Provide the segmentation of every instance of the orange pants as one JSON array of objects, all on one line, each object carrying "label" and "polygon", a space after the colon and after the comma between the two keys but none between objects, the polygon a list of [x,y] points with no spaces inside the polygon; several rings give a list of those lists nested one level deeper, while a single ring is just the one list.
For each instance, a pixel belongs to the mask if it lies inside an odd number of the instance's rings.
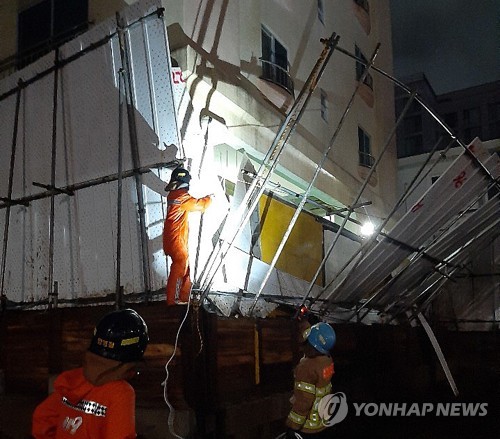
[{"label": "orange pants", "polygon": [[172,261],[166,287],[167,305],[174,305],[178,302],[188,302],[192,284],[190,278],[190,272],[188,252],[186,246],[183,245],[174,241],[168,247],[165,252],[170,257]]}]

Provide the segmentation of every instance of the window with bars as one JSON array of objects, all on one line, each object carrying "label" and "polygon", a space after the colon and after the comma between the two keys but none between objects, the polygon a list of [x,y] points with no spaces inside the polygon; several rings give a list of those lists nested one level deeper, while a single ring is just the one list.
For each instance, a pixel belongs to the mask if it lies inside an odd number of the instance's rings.
[{"label": "window with bars", "polygon": [[292,93],[293,93],[293,83],[289,74],[288,67],[288,63],[287,50],[266,27],[262,26],[261,28],[262,42],[262,55],[261,59],[262,65],[262,78],[270,81],[283,87]]},{"label": "window with bars", "polygon": [[[359,82],[366,68],[367,59],[366,58],[357,45],[355,45],[355,56],[363,62],[356,60],[356,80]],[[363,81],[369,88],[373,90],[373,80],[372,76],[368,73]]]},{"label": "window with bars", "polygon": [[371,168],[374,163],[374,158],[371,154],[371,141],[369,136],[362,128],[358,126],[358,137],[359,159],[359,165]]}]

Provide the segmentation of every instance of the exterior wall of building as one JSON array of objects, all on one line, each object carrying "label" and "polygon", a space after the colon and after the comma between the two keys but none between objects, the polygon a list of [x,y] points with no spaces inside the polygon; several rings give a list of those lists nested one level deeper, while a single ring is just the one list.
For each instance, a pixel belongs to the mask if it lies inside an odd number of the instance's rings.
[{"label": "exterior wall of building", "polygon": [[[209,109],[223,120],[228,129],[220,143],[226,143],[236,149],[243,148],[254,158],[262,158],[272,143],[277,128],[293,101],[293,97],[282,88],[261,79],[262,71],[260,58],[262,54],[261,26],[265,27],[287,50],[290,73],[294,81],[296,97],[323,49],[320,38],[329,37],[333,30],[340,35],[339,46],[353,53],[356,45],[360,47],[369,59],[378,42],[382,43],[377,60],[377,65],[388,72],[392,72],[392,54],[388,2],[379,2],[370,9],[371,30],[368,35],[353,11],[355,2],[325,2],[324,25],[319,21],[316,2],[287,1],[211,2],[209,10],[199,5],[199,1],[184,1],[182,10],[176,2],[165,1],[166,13],[172,54],[183,70],[192,102],[194,119],[204,109]],[[332,57],[302,119],[281,158],[278,174],[290,183],[306,188],[333,134],[356,86],[355,61],[337,51]],[[362,126],[371,137],[372,155],[376,157],[382,149],[394,120],[393,101],[393,88],[389,81],[372,73],[374,105],[370,106],[357,96],[316,183],[313,195],[333,205],[350,204],[367,174],[358,164],[358,126]],[[374,202],[374,212],[385,212],[394,199],[395,175],[395,148],[392,143],[363,198]],[[326,121],[321,118],[320,88],[326,93],[328,104],[328,117]]]},{"label": "exterior wall of building", "polygon": [[[339,46],[353,53],[356,44],[368,60],[377,44],[382,43],[375,65],[392,73],[392,57],[389,6],[389,1],[370,2],[368,13],[354,1],[325,2],[321,21],[316,2],[254,0],[246,2],[227,2],[220,0],[207,3],[196,0],[177,1],[164,0],[174,58],[178,61],[190,86],[189,92],[196,110],[208,109],[222,117],[229,128],[230,145],[236,149],[243,147],[256,158],[262,157],[272,143],[277,127],[292,103],[294,98],[283,89],[261,79],[261,26],[265,27],[287,50],[290,74],[294,82],[297,95],[323,48],[320,38],[328,38],[334,30],[340,37]],[[358,95],[319,177],[313,195],[332,205],[350,204],[368,170],[359,166],[357,131],[359,125],[367,132],[371,140],[372,155],[376,157],[383,147],[393,121],[393,89],[389,81],[372,72],[374,82],[372,96],[374,103],[370,108]],[[291,146],[280,160],[280,171],[286,180],[303,187],[307,186],[338,123],[356,85],[355,61],[337,51],[332,57],[299,125],[290,141]],[[373,202],[373,212],[382,214],[394,200],[395,172],[394,148],[392,144],[362,198]],[[0,55],[1,61],[15,55],[17,48],[17,14],[38,2],[28,0],[2,3],[0,27],[5,30]],[[116,0],[104,2],[89,0],[88,21],[91,27],[133,1]],[[321,116],[321,91],[326,98],[328,109],[324,120]],[[186,141],[200,141],[186,132]]]},{"label": "exterior wall of building", "polygon": [[[436,95],[424,74],[417,74],[406,79],[406,83],[412,90],[416,90],[423,102],[439,115],[455,135],[464,143],[470,143],[476,136],[484,141],[500,138],[500,81],[481,85],[440,95]],[[444,149],[450,141],[449,135],[445,131],[427,111],[417,102],[413,102],[403,121],[398,128],[397,134],[398,140],[398,157],[406,157],[420,154],[430,151],[442,136],[438,149]],[[398,87],[396,94],[396,116],[401,113],[408,99],[408,94]]]},{"label": "exterior wall of building", "polygon": [[[297,97],[323,48],[320,39],[329,37],[334,29],[340,37],[340,47],[353,54],[357,46],[369,59],[380,41],[381,48],[377,56],[377,66],[391,73],[392,58],[388,0],[371,6],[369,15],[354,2],[326,2],[321,21],[318,14],[318,4],[302,2],[298,0],[265,2],[257,0],[242,3],[225,1],[203,2],[192,0],[181,2],[165,0],[164,5],[172,56],[181,68],[188,98],[179,104],[179,125],[187,157],[197,168],[204,156],[202,118],[207,115],[213,116],[220,130],[211,128],[208,155],[223,147],[237,151],[244,150],[257,166],[272,144],[277,130],[294,100],[294,96],[282,87],[262,79],[262,26],[287,50],[288,71],[295,84],[293,92]],[[335,51],[302,117],[284,151],[272,180],[301,193],[306,189],[333,135],[343,123],[310,195],[334,208],[341,208],[359,201],[369,201],[374,204],[367,209],[371,215],[383,217],[387,214],[395,199],[395,149],[392,143],[362,196],[356,200],[361,186],[369,172],[369,168],[360,165],[357,128],[362,127],[371,141],[371,155],[376,157],[381,153],[393,125],[393,90],[391,82],[372,71],[373,84],[368,88],[363,84],[356,95],[356,60],[339,51]],[[89,2],[89,21],[92,26],[107,16],[113,19],[115,11],[125,2],[112,2],[103,6],[95,2]],[[322,113],[321,95],[326,98],[328,111]],[[343,116],[353,96],[352,107],[344,121]]]},{"label": "exterior wall of building", "polygon": [[[0,78],[4,77],[15,71],[18,60],[17,55],[19,50],[18,45],[18,18],[20,13],[40,3],[40,0],[0,0],[0,28],[2,35],[2,43],[0,46]],[[127,1],[121,0],[108,0],[104,2],[97,0],[88,0],[88,12],[87,23],[91,26],[95,25],[112,16],[118,11],[122,10],[127,4],[133,2],[132,0]]]}]

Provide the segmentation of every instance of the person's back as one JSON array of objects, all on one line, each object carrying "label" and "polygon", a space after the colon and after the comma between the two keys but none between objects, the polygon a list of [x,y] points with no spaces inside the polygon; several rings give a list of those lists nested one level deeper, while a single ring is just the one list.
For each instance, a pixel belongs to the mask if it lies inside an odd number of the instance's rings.
[{"label": "person's back", "polygon": [[286,421],[287,430],[285,434],[286,439],[294,439],[298,437],[316,439],[330,437],[330,433],[327,429],[328,423],[323,412],[319,409],[323,398],[328,398],[332,391],[331,380],[334,373],[334,364],[329,352],[334,346],[336,339],[335,331],[328,323],[320,322],[305,330],[303,334],[304,346],[304,356],[294,370],[294,391],[291,400],[292,406]]},{"label": "person's back", "polygon": [[83,367],[61,373],[54,383],[54,392],[35,409],[33,416],[32,434],[35,439],[56,438],[121,439],[136,438],[135,421],[135,391],[127,381],[136,374],[136,362],[141,360],[148,342],[147,327],[143,320],[135,311],[129,309],[108,314],[97,325],[89,350],[86,354]]},{"label": "person's back", "polygon": [[181,167],[177,167],[172,173],[170,181],[165,189],[168,193],[167,200],[168,207],[163,230],[163,249],[166,256],[170,256],[172,261],[166,287],[166,297],[167,305],[184,304],[189,301],[192,283],[190,277],[188,246],[188,213],[195,211],[203,212],[211,203],[211,195],[200,198],[193,197],[188,193],[191,176],[189,171]]}]

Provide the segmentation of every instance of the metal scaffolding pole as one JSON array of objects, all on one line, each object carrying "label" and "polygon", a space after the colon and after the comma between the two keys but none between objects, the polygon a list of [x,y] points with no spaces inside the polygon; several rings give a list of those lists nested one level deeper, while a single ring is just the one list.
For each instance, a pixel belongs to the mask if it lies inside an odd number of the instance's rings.
[{"label": "metal scaffolding pole", "polygon": [[5,215],[4,234],[2,253],[1,280],[0,289],[0,297],[5,297],[4,288],[5,275],[9,233],[11,202],[13,187],[14,170],[17,144],[17,137],[19,120],[20,104],[22,91],[24,87],[22,81],[19,79],[19,85],[17,90],[13,132],[11,151],[7,197],[8,203]]},{"label": "metal scaffolding pole", "polygon": [[259,201],[260,197],[264,192],[266,184],[277,166],[279,157],[302,115],[312,94],[315,89],[338,42],[339,37],[334,32],[329,39],[322,40],[324,48],[303,87],[298,97],[281,125],[273,142],[257,172],[257,178],[254,179],[241,204],[239,209],[246,209],[243,218],[239,223],[228,242],[224,242],[222,246],[216,248],[207,262],[206,278],[202,280],[202,300],[208,293],[215,276],[225,257],[233,245],[236,238],[248,222]]},{"label": "metal scaffolding pole", "polygon": [[[58,188],[51,188],[45,185],[33,184],[36,186],[40,186],[46,189],[46,191],[40,193],[5,201],[0,206],[0,210],[14,204],[29,205],[30,202],[50,197],[53,195],[67,194],[68,195],[79,190],[115,181],[118,179],[118,173],[115,173],[82,182],[69,185]],[[122,172],[122,178],[127,178],[142,174],[149,173],[152,169],[169,168],[173,168],[179,165],[179,161],[175,160],[170,162],[160,162],[128,170]]]},{"label": "metal scaffolding pole", "polygon": [[[321,263],[311,281],[302,300],[301,305],[304,305],[317,279],[324,268],[326,262],[333,248],[340,237],[351,214],[354,210],[356,204],[357,205],[366,186],[374,170],[372,168],[369,175],[366,179],[359,193],[354,202],[348,209],[347,215],[345,216],[341,225],[337,232],[334,241],[329,250],[323,258]],[[368,74],[369,69],[373,64],[380,48],[380,44],[378,44],[373,53],[361,76],[355,89],[351,95],[350,99],[345,108],[340,121],[330,141],[330,149],[335,141],[343,125],[344,121],[351,109],[355,98],[361,83],[363,83]]]},{"label": "metal scaffolding pole", "polygon": [[[50,187],[55,189],[56,185],[57,148],[57,120],[59,77],[59,50],[55,49],[55,60],[53,101],[52,139],[51,160],[51,180]],[[53,193],[50,198],[49,250],[48,286],[48,294],[50,299],[52,296],[52,286],[54,274],[54,244],[55,222],[55,196]],[[49,299],[49,307],[51,307],[51,302]]]},{"label": "metal scaffolding pole", "polygon": [[[116,16],[117,22],[117,30],[119,41],[121,62],[125,77],[125,93],[127,108],[127,116],[131,149],[132,161],[134,167],[140,167],[140,160],[139,149],[137,139],[137,130],[135,120],[135,112],[133,90],[131,74],[131,63],[129,57],[129,46],[130,42],[127,36],[127,27],[123,24],[123,20],[117,12]],[[151,290],[150,268],[148,246],[148,238],[146,228],[144,197],[142,186],[142,179],[139,173],[135,176],[135,185],[138,204],[139,224],[139,228],[141,248],[144,286],[146,293],[146,301],[148,301]]]},{"label": "metal scaffolding pole", "polygon": [[118,119],[118,163],[117,196],[117,226],[116,249],[116,284],[115,289],[116,301],[115,305],[117,309],[121,309],[123,300],[123,291],[121,285],[121,240],[122,218],[122,189],[123,171],[122,167],[123,163],[123,107],[124,103],[123,94],[123,84],[124,80],[123,75],[123,69],[120,69],[118,77],[119,85]]},{"label": "metal scaffolding pole", "polygon": [[[439,233],[426,247],[413,250],[416,254],[412,261],[395,276],[389,280],[388,284],[383,286],[379,289],[364,303],[360,305],[350,318],[354,317],[354,315],[359,314],[362,309],[366,308],[365,313],[359,319],[361,322],[373,308],[367,306],[381,294],[385,287],[389,286],[392,284],[410,268],[414,261],[418,260],[421,257],[426,258],[426,250],[430,247],[449,231],[463,216],[467,214],[470,210],[484,195],[484,193],[477,196],[458,217]],[[450,267],[454,272],[459,269],[463,269],[463,266],[451,263],[449,257],[444,260],[433,258],[432,262],[438,266],[429,276],[436,272],[448,278],[450,274],[446,274],[441,271],[441,267]],[[387,314],[393,306],[392,306],[385,310]]]},{"label": "metal scaffolding pole", "polygon": [[[359,88],[364,81],[368,74],[369,68],[373,63],[380,47],[380,44],[378,44],[373,54],[368,67],[366,67],[354,90],[343,114],[331,139],[324,151],[322,158],[315,170],[315,172],[306,190],[301,196],[301,200],[295,211],[287,229],[284,234],[261,284],[255,298],[250,310],[251,315],[263,290],[266,285],[283,249],[300,214],[304,206],[316,180],[328,157],[328,155],[332,149],[335,142],[347,116],[351,109]],[[321,267],[316,273],[312,283],[314,283],[322,269]]]}]

